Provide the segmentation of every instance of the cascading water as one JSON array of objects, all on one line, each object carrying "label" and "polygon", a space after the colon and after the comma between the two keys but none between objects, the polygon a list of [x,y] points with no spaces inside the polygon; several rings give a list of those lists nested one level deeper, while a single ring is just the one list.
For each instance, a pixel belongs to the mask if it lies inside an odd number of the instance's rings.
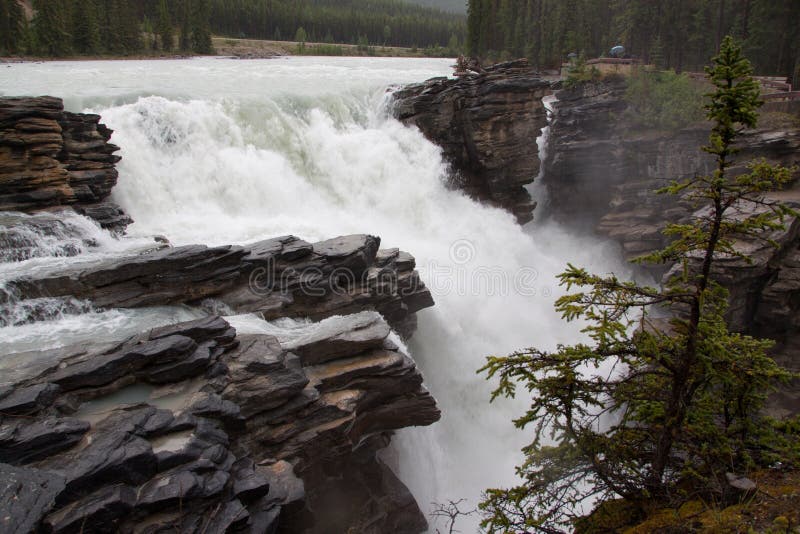
[{"label": "cascading water", "polygon": [[[576,328],[566,328],[552,308],[559,291],[555,277],[569,260],[601,272],[621,270],[615,249],[595,239],[582,239],[553,224],[534,224],[521,229],[508,213],[475,203],[460,193],[446,188],[447,168],[437,147],[386,114],[386,92],[390,84],[411,82],[449,73],[450,60],[295,58],[253,62],[207,59],[194,61],[20,65],[13,83],[2,84],[7,94],[38,94],[44,90],[64,96],[69,108],[97,111],[115,132],[113,142],[122,147],[119,182],[113,196],[136,221],[128,230],[135,238],[164,233],[174,243],[242,243],[288,233],[312,241],[355,232],[379,235],[386,246],[399,247],[415,255],[421,275],[434,295],[436,306],[419,314],[419,328],[409,346],[442,410],[443,420],[430,428],[403,430],[395,441],[401,478],[410,486],[424,511],[431,502],[467,499],[467,506],[476,506],[483,488],[511,484],[526,436],[514,428],[510,420],[524,409],[522,402],[488,402],[491,385],[475,373],[488,354],[503,354],[529,345],[550,349],[577,336]],[[477,525],[474,516],[458,524],[464,532]],[[0,329],[0,339],[7,341],[7,329]]]}]

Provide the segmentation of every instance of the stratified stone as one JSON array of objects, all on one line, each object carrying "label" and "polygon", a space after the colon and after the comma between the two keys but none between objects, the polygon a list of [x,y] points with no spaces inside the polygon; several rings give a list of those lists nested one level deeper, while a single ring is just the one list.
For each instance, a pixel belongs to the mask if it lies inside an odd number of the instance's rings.
[{"label": "stratified stone", "polygon": [[119,207],[106,201],[117,181],[118,175],[115,165],[121,158],[113,154],[120,149],[108,142],[113,132],[101,123],[98,115],[64,112],[62,99],[50,97],[0,97],[0,204],[0,210],[28,212],[58,206],[75,206],[80,213],[96,217],[101,226],[121,232],[131,221]]},{"label": "stratified stone", "polygon": [[423,83],[406,87],[394,94],[394,115],[404,123],[416,125],[429,140],[442,147],[444,155],[458,173],[454,185],[474,197],[504,208],[514,214],[520,224],[532,220],[535,205],[525,187],[536,178],[540,165],[536,141],[547,124],[547,113],[541,99],[551,93],[551,83],[540,78],[524,59],[487,67],[483,73],[463,76],[456,79],[436,78]]},{"label": "stratified stone", "polygon": [[60,452],[71,448],[78,443],[89,429],[90,425],[86,422],[73,419],[41,419],[33,422],[23,419],[4,420],[0,426],[0,462],[12,464],[26,464],[46,458]]},{"label": "stratified stone", "polygon": [[12,533],[22,533],[35,532],[42,519],[51,509],[54,505],[55,500],[64,487],[64,478],[57,474],[36,469],[16,467],[0,463],[0,531]]},{"label": "stratified stone", "polygon": [[123,484],[119,484],[100,489],[84,498],[69,505],[46,517],[43,523],[44,531],[56,534],[69,534],[85,532],[88,526],[94,532],[112,533],[117,531],[120,520],[126,517],[135,506],[137,499],[135,489]]},{"label": "stratified stone", "polygon": [[388,325],[376,312],[364,312],[359,314],[342,317],[334,317],[321,322],[318,326],[308,334],[285,344],[286,349],[300,356],[303,366],[313,365],[337,359],[349,355],[358,354],[373,348],[380,348],[391,331]]}]

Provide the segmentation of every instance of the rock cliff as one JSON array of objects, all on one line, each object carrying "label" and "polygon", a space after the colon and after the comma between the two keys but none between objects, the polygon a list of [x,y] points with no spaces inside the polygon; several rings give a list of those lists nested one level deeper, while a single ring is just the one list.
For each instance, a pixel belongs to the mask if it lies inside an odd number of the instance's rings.
[{"label": "rock cliff", "polygon": [[536,141],[547,124],[547,113],[541,98],[551,93],[551,83],[538,77],[525,59],[488,67],[483,73],[465,75],[456,79],[442,78],[432,79],[422,84],[407,86],[394,94],[394,114],[400,121],[417,126],[426,137],[441,147],[445,157],[451,164],[457,176],[453,185],[465,191],[473,197],[507,209],[522,223],[532,220],[535,205],[525,186],[533,182],[538,173],[540,163]]},{"label": "rock cliff", "polygon": [[61,99],[50,97],[26,97],[16,98],[2,97],[0,101],[0,202],[0,211],[18,211],[27,212],[65,205],[73,206],[78,212],[94,218],[104,227],[115,230],[123,230],[130,220],[117,206],[106,201],[119,176],[114,165],[121,159],[113,153],[119,148],[108,142],[113,132],[101,123],[98,115],[65,112]]},{"label": "rock cliff", "polygon": [[[618,241],[626,258],[632,258],[663,247],[667,243],[661,231],[668,222],[678,222],[691,215],[691,207],[668,195],[658,195],[653,192],[674,180],[711,172],[714,161],[699,148],[708,141],[709,126],[705,124],[688,125],[677,131],[643,130],[626,117],[625,80],[611,80],[580,85],[557,93],[544,172],[552,216],[568,224],[576,224]],[[800,360],[800,338],[797,334],[800,311],[800,222],[794,221],[786,231],[770,236],[782,246],[775,248],[764,242],[742,241],[738,246],[753,256],[753,264],[734,258],[721,259],[717,275],[731,292],[730,320],[733,328],[777,340],[776,357],[789,368],[796,369]],[[800,165],[800,112],[777,108],[768,104],[763,107],[758,128],[743,134],[732,173],[743,172],[747,161],[759,158],[787,166]],[[778,413],[798,412],[799,388],[793,388],[783,393],[773,406]],[[774,196],[800,207],[800,183]]]},{"label": "rock cliff", "polygon": [[[66,114],[57,99],[0,99],[0,183],[4,184],[1,209],[44,214],[0,213],[0,326],[25,325],[62,316],[122,310],[130,317],[148,317],[148,310],[180,310],[197,318],[188,322],[162,321],[135,334],[107,333],[95,339],[92,321],[85,319],[83,341],[23,349],[6,340],[0,359],[0,529],[4,532],[308,532],[419,533],[427,523],[412,495],[380,456],[396,429],[435,423],[441,415],[412,359],[401,350],[392,331],[407,337],[414,332],[417,311],[433,305],[431,294],[419,278],[412,255],[395,249],[380,249],[380,238],[367,235],[344,236],[314,244],[286,235],[245,246],[169,246],[162,237],[136,251],[95,254],[94,225],[67,210],[73,209],[107,223],[105,201],[116,179],[114,148],[98,117]],[[37,268],[12,268],[33,258]]]}]

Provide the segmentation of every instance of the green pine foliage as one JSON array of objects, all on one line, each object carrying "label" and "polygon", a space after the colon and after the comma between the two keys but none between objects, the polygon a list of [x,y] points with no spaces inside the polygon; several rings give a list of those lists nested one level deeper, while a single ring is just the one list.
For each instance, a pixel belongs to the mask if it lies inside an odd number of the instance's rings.
[{"label": "green pine foliage", "polygon": [[623,44],[630,55],[663,68],[678,71],[700,71],[708,58],[717,52],[723,35],[732,34],[740,41],[759,74],[788,76],[800,86],[800,2],[794,0],[468,0],[468,50],[471,55],[492,59],[504,56],[527,57],[540,68],[557,68],[570,52],[590,58],[607,55],[612,46]]},{"label": "green pine foliage", "polygon": [[191,35],[192,51],[198,54],[209,55],[214,53],[212,42],[210,21],[211,15],[211,9],[210,0],[192,0],[191,5]]},{"label": "green pine foliage", "polygon": [[72,31],[73,43],[73,47],[76,52],[83,54],[95,54],[99,52],[101,44],[100,41],[100,27],[98,17],[98,9],[94,0],[84,0],[75,3],[73,11]]},{"label": "green pine foliage", "polygon": [[69,11],[70,6],[66,0],[35,0],[33,4],[36,14],[33,20],[33,27],[36,51],[44,55],[53,56],[65,56],[71,52],[70,36],[68,31]]},{"label": "green pine foliage", "polygon": [[0,54],[15,54],[23,52],[25,47],[27,28],[23,10],[21,6],[17,0],[0,0]]},{"label": "green pine foliage", "polygon": [[632,122],[641,127],[662,130],[676,130],[698,122],[704,118],[703,105],[703,89],[699,84],[683,74],[676,74],[673,70],[655,71],[640,69],[627,79],[627,88],[625,98],[628,105],[627,115]]},{"label": "green pine foliage", "polygon": [[192,33],[191,18],[191,0],[180,0],[178,6],[180,26],[179,45],[180,50],[184,52],[190,52],[192,43],[191,38]]},{"label": "green pine foliage", "polygon": [[328,42],[357,44],[360,37],[365,37],[369,43],[389,46],[408,47],[418,46],[423,48],[447,45],[452,35],[456,35],[459,42],[464,42],[467,21],[463,15],[420,6],[401,0],[212,0],[212,30],[221,35],[237,38],[266,39],[290,39],[300,26],[306,30],[308,43]]},{"label": "green pine foliage", "polygon": [[731,497],[725,478],[727,472],[742,474],[778,461],[798,465],[800,448],[795,425],[774,421],[763,414],[764,401],[777,385],[795,377],[767,355],[774,342],[731,331],[725,321],[728,291],[714,280],[715,264],[720,255],[745,257],[735,246],[736,238],[764,238],[800,214],[766,195],[790,181],[793,170],[752,161],[748,172],[734,176],[728,171],[735,162],[737,138],[743,129],[755,127],[760,100],[750,65],[732,39],[727,36],[707,72],[714,89],[704,110],[713,125],[708,146],[702,148],[716,159],[716,169],[709,175],[673,183],[660,193],[677,195],[698,209],[690,222],[669,225],[664,232],[673,239],[669,246],[638,261],[678,266],[662,288],[647,287],[611,276],[601,276],[571,265],[559,277],[570,293],[557,301],[556,307],[566,321],[582,321],[589,341],[548,351],[532,348],[504,357],[490,357],[481,371],[500,381],[492,397],[524,395],[531,400],[528,410],[514,422],[518,428],[533,428],[533,440],[524,450],[525,462],[516,469],[522,484],[511,489],[489,489],[481,506],[484,516],[483,526],[490,532],[557,532],[569,527],[590,499],[624,498],[632,506],[667,505],[698,497],[722,503]]},{"label": "green pine foliage", "polygon": [[35,0],[32,39],[26,33],[26,22],[19,0],[0,0],[0,53],[23,53],[31,40],[31,53],[47,56],[63,56],[71,54],[88,54],[127,55],[145,53],[154,48],[154,38],[162,50],[171,50],[177,46],[184,53],[213,54],[212,35],[236,38],[272,39],[291,38],[300,26],[305,28],[308,43],[358,43],[363,37],[368,43],[405,47],[421,46],[426,49],[440,49],[456,56],[465,37],[466,20],[463,15],[408,3],[399,0]]}]

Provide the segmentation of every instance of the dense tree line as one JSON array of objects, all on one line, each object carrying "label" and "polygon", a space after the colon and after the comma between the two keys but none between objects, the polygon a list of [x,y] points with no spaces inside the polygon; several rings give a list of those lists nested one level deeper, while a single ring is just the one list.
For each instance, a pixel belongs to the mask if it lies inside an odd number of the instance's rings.
[{"label": "dense tree line", "polygon": [[396,0],[33,0],[33,19],[28,21],[19,0],[0,0],[0,53],[25,53],[51,56],[108,54],[124,55],[153,50],[171,51],[177,48],[184,52],[213,53],[211,33],[228,37],[283,40],[291,40],[299,33],[309,41],[414,47],[448,46],[455,51],[465,42],[466,20],[461,16]]},{"label": "dense tree line", "polygon": [[701,71],[705,61],[717,51],[723,36],[730,34],[740,41],[759,74],[777,74],[796,77],[800,62],[800,1],[796,0],[468,0],[468,49],[471,54],[486,57],[528,57],[541,68],[558,66],[569,53],[583,54],[587,57],[598,57],[607,53],[612,46],[622,43],[630,55],[666,68],[681,70]]},{"label": "dense tree line", "polygon": [[318,42],[358,44],[365,40],[372,45],[384,45],[410,47],[444,46],[454,40],[463,44],[466,29],[464,17],[395,0],[212,0],[212,26],[215,32],[226,36],[281,40],[292,40],[300,27],[305,31],[308,41]]},{"label": "dense tree line", "polygon": [[110,54],[108,55],[128,55],[156,49],[173,50],[175,27],[181,27],[180,49],[186,52],[211,53],[210,0],[80,0],[32,0],[33,16],[29,22],[18,0],[0,0],[0,53],[20,54],[24,53],[51,56]]}]

